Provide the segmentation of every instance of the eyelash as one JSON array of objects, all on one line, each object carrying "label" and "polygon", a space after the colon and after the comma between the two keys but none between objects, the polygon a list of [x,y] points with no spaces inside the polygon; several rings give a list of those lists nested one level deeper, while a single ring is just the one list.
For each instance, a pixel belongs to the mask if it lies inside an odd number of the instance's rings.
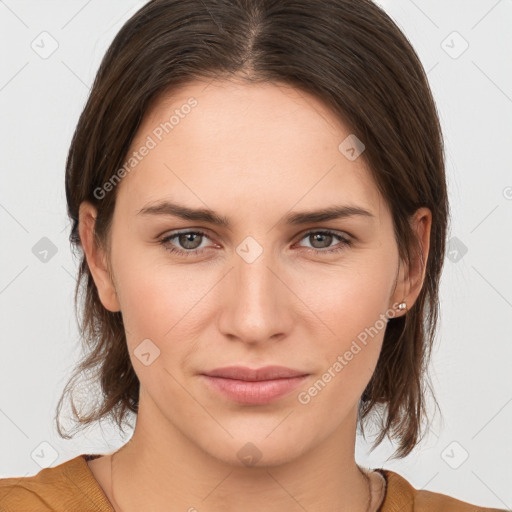
[{"label": "eyelash", "polygon": [[[167,251],[186,257],[202,254],[205,249],[184,250],[178,249],[175,246],[169,245],[169,242],[180,235],[193,234],[199,235],[208,238],[207,234],[201,231],[181,231],[165,237],[160,240],[160,243]],[[304,234],[300,241],[313,234],[331,235],[341,240],[341,246],[330,249],[324,249],[326,250],[303,247],[308,251],[312,251],[317,254],[326,253],[330,255],[344,250],[352,245],[352,240],[349,239],[337,233],[330,230],[311,230]]]}]

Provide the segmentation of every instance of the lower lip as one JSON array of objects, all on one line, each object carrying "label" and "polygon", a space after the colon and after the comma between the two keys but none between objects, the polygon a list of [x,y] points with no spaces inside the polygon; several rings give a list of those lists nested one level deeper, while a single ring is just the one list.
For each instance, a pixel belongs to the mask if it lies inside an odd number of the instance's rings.
[{"label": "lower lip", "polygon": [[209,385],[229,398],[241,404],[262,405],[270,403],[287,394],[304,382],[308,375],[301,376],[290,378],[284,378],[272,380],[258,381],[246,381],[203,375]]}]

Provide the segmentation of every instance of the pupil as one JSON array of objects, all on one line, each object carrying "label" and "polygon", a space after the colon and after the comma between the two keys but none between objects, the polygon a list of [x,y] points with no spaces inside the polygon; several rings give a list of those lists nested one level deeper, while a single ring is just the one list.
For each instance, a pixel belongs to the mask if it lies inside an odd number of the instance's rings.
[{"label": "pupil", "polygon": [[[324,234],[315,234],[317,235],[313,235],[314,240],[322,242],[322,238],[323,239],[324,243],[326,238],[328,242],[330,242],[330,238],[332,238],[332,235]],[[314,243],[313,246],[315,247]],[[329,245],[329,243],[326,244]]]},{"label": "pupil", "polygon": [[198,246],[197,241],[195,245],[194,244],[194,237],[198,237],[198,235],[194,233],[189,233],[181,235],[182,240],[181,241],[183,246],[188,249],[194,249]]}]

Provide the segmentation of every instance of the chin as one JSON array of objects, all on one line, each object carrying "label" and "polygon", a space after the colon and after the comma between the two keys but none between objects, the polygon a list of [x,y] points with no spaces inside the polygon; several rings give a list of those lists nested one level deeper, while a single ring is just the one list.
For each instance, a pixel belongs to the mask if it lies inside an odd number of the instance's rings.
[{"label": "chin", "polygon": [[217,441],[210,438],[208,446],[202,446],[203,450],[207,451],[214,458],[221,461],[226,464],[239,467],[258,468],[273,467],[288,463],[300,456],[304,451],[301,447],[301,442],[289,436],[285,438],[277,435],[272,439],[267,437],[268,431],[259,435],[252,436],[245,435],[235,436],[226,442]]}]

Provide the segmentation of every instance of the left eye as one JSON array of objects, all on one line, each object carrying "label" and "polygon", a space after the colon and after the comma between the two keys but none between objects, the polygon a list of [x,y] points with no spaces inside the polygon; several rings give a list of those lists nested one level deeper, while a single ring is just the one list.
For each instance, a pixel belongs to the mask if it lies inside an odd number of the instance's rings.
[{"label": "left eye", "polygon": [[[200,231],[186,231],[172,234],[161,239],[160,242],[167,251],[185,256],[191,256],[199,254],[203,252],[205,248],[201,246],[202,239],[208,238],[207,234]],[[313,240],[313,244],[320,244],[320,247],[311,247],[299,246],[319,254],[337,252],[352,244],[351,239],[329,230],[322,230],[320,231],[308,231],[300,240],[308,239]],[[335,238],[341,241],[339,246],[330,247]],[[170,242],[176,238],[181,248]]]},{"label": "left eye", "polygon": [[[305,234],[302,239],[309,239],[315,241],[312,243],[319,243],[321,247],[314,247],[311,248],[317,252],[329,252],[327,253],[336,252],[341,250],[346,246],[351,246],[352,241],[344,236],[328,230],[323,231],[311,231]],[[332,241],[337,238],[342,242],[340,247],[329,248]],[[322,247],[324,243],[327,247]]]},{"label": "left eye", "polygon": [[[202,238],[207,238],[206,234],[202,232],[192,231],[188,231],[186,232],[181,232],[170,235],[162,239],[160,242],[164,247],[168,251],[181,254],[187,256],[200,253],[204,249],[197,250],[201,244],[196,241]],[[185,250],[178,248],[170,241],[175,239],[175,237]]]}]

